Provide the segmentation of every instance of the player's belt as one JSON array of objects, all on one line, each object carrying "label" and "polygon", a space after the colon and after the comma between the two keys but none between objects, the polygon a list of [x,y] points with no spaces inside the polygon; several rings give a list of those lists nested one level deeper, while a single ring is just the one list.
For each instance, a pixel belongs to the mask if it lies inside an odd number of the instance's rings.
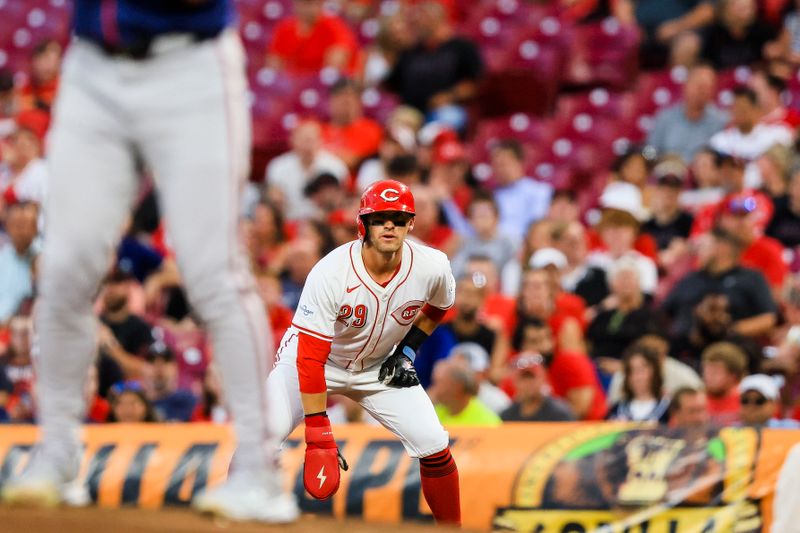
[{"label": "player's belt", "polygon": [[218,31],[208,32],[174,33],[143,37],[134,42],[121,45],[95,41],[94,39],[88,39],[100,47],[107,55],[135,60],[144,60],[169,51],[185,47],[192,44],[215,38],[221,33],[224,27]]}]

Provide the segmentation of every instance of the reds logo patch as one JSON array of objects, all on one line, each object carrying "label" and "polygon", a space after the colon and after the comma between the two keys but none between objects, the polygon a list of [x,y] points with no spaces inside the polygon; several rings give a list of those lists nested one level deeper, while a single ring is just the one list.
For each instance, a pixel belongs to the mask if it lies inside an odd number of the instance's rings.
[{"label": "reds logo patch", "polygon": [[392,312],[391,316],[400,324],[405,326],[411,324],[415,319],[424,303],[423,301],[415,300],[407,302]]}]

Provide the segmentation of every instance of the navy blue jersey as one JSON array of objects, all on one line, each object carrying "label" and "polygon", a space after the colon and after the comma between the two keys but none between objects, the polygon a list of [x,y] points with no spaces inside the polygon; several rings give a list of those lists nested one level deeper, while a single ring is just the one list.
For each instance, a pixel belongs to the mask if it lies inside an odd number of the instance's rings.
[{"label": "navy blue jersey", "polygon": [[73,27],[75,34],[109,46],[128,46],[135,45],[159,35],[170,33],[190,33],[211,37],[233,23],[235,16],[233,0],[74,0]]}]

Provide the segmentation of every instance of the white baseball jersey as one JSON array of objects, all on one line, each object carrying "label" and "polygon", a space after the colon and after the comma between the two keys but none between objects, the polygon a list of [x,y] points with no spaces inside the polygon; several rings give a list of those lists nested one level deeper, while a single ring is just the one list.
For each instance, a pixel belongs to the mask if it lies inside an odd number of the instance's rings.
[{"label": "white baseball jersey", "polygon": [[445,310],[453,305],[455,296],[455,284],[448,257],[442,252],[421,244],[405,240],[400,268],[384,288],[370,277],[361,258],[362,241],[356,240],[339,247],[323,258],[311,271],[306,281],[292,325],[293,329],[332,343],[329,363],[353,371],[359,371],[383,360],[408,331],[425,303]]}]

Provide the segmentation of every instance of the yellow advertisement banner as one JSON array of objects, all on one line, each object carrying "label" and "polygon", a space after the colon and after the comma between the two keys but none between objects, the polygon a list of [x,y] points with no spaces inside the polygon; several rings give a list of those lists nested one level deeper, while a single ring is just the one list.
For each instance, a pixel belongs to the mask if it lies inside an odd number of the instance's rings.
[{"label": "yellow advertisement banner", "polygon": [[[699,533],[722,532],[752,533],[770,530],[772,496],[777,476],[786,454],[800,439],[800,431],[768,430],[760,433],[743,427],[687,433],[669,429],[620,424],[519,424],[490,428],[450,428],[451,447],[460,471],[463,526],[474,529],[502,529],[536,533]],[[96,504],[107,507],[132,506],[155,508],[166,505],[186,506],[196,491],[223,481],[235,446],[228,427],[208,424],[88,425],[84,432],[85,449],[81,473]],[[303,432],[296,431],[285,445],[283,456],[287,488],[294,491],[306,512],[355,517],[378,523],[433,520],[421,494],[418,461],[408,458],[401,443],[380,427],[354,425],[334,427],[334,433],[352,469],[344,474],[339,492],[330,501],[316,501],[305,495],[302,484]],[[2,426],[0,433],[0,484],[24,467],[38,432],[31,426]]]}]

